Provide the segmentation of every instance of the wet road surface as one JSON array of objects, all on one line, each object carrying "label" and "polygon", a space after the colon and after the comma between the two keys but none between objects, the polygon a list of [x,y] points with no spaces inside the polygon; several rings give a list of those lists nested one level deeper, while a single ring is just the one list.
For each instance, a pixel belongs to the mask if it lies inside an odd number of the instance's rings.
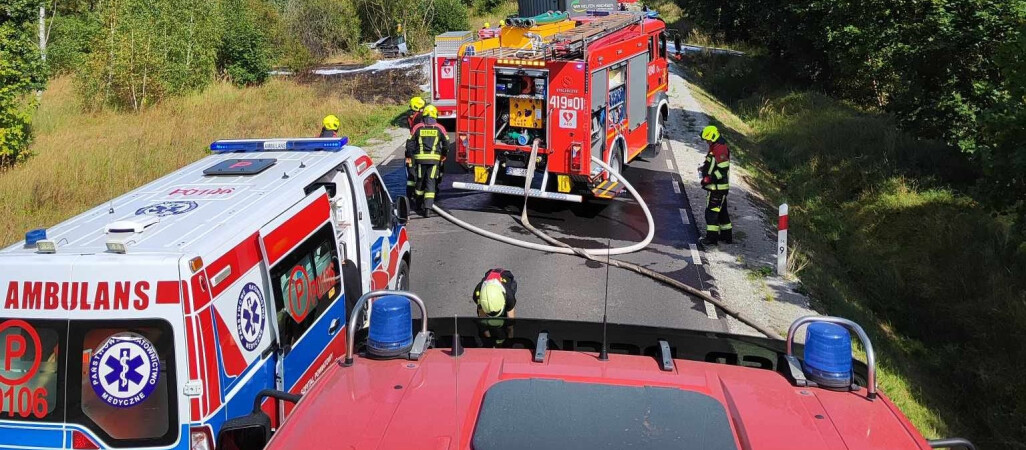
[{"label": "wet road surface", "polygon": [[[476,310],[471,300],[472,290],[489,268],[501,267],[512,271],[518,283],[516,317],[601,321],[607,289],[609,322],[715,331],[727,330],[721,316],[709,305],[641,275],[614,267],[608,270],[608,287],[606,266],[574,256],[545,253],[507,245],[464,230],[435,214],[426,219],[414,215],[408,226],[413,248],[410,288],[424,299],[431,317],[474,316]],[[665,144],[660,154],[649,160],[635,159],[623,173],[647,202],[655,220],[656,234],[651,244],[640,252],[617,257],[667,275],[705,291],[709,288],[699,253],[693,249],[699,237],[668,148]],[[585,248],[621,247],[644,239],[648,229],[641,207],[625,192],[602,210],[587,205],[532,199],[528,203],[530,221],[535,227],[569,244]],[[436,202],[452,214],[476,226],[503,235],[533,242],[544,243],[518,224],[523,199],[480,192],[453,190],[452,181],[473,181],[457,167],[448,167]],[[381,170],[393,197],[405,193],[405,173],[401,151],[383,160]]]}]

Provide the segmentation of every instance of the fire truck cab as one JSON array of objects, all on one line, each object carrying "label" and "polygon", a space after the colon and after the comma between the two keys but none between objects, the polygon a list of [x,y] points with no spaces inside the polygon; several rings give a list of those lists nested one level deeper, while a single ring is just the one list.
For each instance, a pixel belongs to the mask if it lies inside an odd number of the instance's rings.
[{"label": "fire truck cab", "polygon": [[[211,144],[212,155],[50,228],[28,232],[25,240],[0,251],[0,448],[141,448],[212,449],[221,426],[227,419],[251,411],[256,394],[265,389],[304,393],[333,360],[345,353],[347,312],[362,294],[375,289],[408,287],[411,248],[405,227],[409,205],[403,196],[393,201],[370,157],[343,138],[221,140]],[[260,408],[280,422],[292,407],[268,399]]]},{"label": "fire truck cab", "polygon": [[[529,196],[579,202],[585,199],[607,199],[616,196],[623,187],[616,177],[625,165],[647,150],[655,154],[661,144],[664,123],[668,115],[665,23],[644,13],[614,11],[537,25],[531,20],[508,19],[496,42],[481,41],[466,45],[459,60],[457,101],[456,158],[460,164],[473,168],[474,182],[453,182],[454,188],[523,196],[527,162],[534,141],[539,143],[537,170],[543,173],[539,184],[528,191]],[[611,175],[591,161],[593,155],[612,167]],[[530,26],[558,28],[549,34],[533,32]],[[502,40],[507,35],[513,39],[512,46]]]}]

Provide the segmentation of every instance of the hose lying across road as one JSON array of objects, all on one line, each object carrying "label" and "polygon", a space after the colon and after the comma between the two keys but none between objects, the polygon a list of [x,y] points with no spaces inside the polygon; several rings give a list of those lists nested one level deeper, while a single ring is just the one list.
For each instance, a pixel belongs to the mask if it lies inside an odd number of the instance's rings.
[{"label": "hose lying across road", "polygon": [[[618,176],[619,180],[638,202],[642,209],[648,222],[648,232],[644,240],[630,246],[607,249],[584,249],[571,246],[552,237],[537,229],[530,223],[527,212],[528,193],[535,170],[539,140],[535,140],[529,159],[524,189],[524,202],[520,220],[523,226],[540,238],[553,245],[543,245],[511,238],[479,228],[455,217],[436,204],[432,208],[439,215],[460,227],[485,237],[519,247],[547,252],[570,255],[576,255],[589,260],[632,271],[665,284],[710,303],[721,309],[726,313],[771,338],[781,339],[778,333],[755,320],[746,314],[695,288],[679,281],[636,264],[612,258],[598,258],[598,256],[619,255],[639,251],[648,245],[654,237],[655,224],[651,212],[642,197],[626,179]],[[612,175],[612,169],[606,163],[593,156],[591,160]]]}]

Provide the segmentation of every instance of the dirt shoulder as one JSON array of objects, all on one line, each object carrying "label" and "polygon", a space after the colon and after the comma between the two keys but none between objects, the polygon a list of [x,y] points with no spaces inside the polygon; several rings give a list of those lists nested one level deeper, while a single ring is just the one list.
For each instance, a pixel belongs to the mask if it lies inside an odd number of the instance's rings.
[{"label": "dirt shoulder", "polygon": [[[702,251],[714,287],[712,292],[725,302],[754,317],[763,319],[764,323],[785,336],[789,326],[796,318],[817,313],[813,310],[807,297],[797,292],[800,283],[795,279],[785,279],[775,275],[776,217],[767,217],[768,204],[748,182],[745,168],[734,160],[731,167],[730,190],[728,205],[734,229],[734,244],[721,244]],[[666,129],[669,144],[685,190],[692,206],[697,228],[702,233],[705,228],[704,211],[706,192],[701,189],[696,170],[703,162],[708,147],[699,138],[700,130],[709,124],[709,118],[691,92],[690,85],[683,77],[676,67],[672,65],[669,86],[671,110]],[[733,333],[762,335],[734,318],[727,317],[728,328]]]}]

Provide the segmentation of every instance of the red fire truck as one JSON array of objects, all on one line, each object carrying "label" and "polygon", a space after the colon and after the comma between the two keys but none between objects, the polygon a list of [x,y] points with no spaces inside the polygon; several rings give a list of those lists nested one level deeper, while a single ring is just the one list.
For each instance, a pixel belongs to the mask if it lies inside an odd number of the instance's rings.
[{"label": "red fire truck", "polygon": [[[578,202],[587,199],[616,197],[623,185],[591,161],[593,156],[610,165],[614,176],[646,150],[654,154],[661,143],[663,125],[668,115],[665,23],[640,12],[591,13],[565,22],[558,32],[547,35],[511,25],[509,19],[498,35],[498,45],[466,45],[459,60],[457,87],[456,162],[473,169],[474,182],[453,182],[454,188],[523,196],[527,164],[532,146],[537,139],[539,148],[536,166],[542,180],[534,180],[528,196]],[[550,22],[537,28],[560,26]],[[508,45],[502,40],[508,36],[514,45]]]}]

